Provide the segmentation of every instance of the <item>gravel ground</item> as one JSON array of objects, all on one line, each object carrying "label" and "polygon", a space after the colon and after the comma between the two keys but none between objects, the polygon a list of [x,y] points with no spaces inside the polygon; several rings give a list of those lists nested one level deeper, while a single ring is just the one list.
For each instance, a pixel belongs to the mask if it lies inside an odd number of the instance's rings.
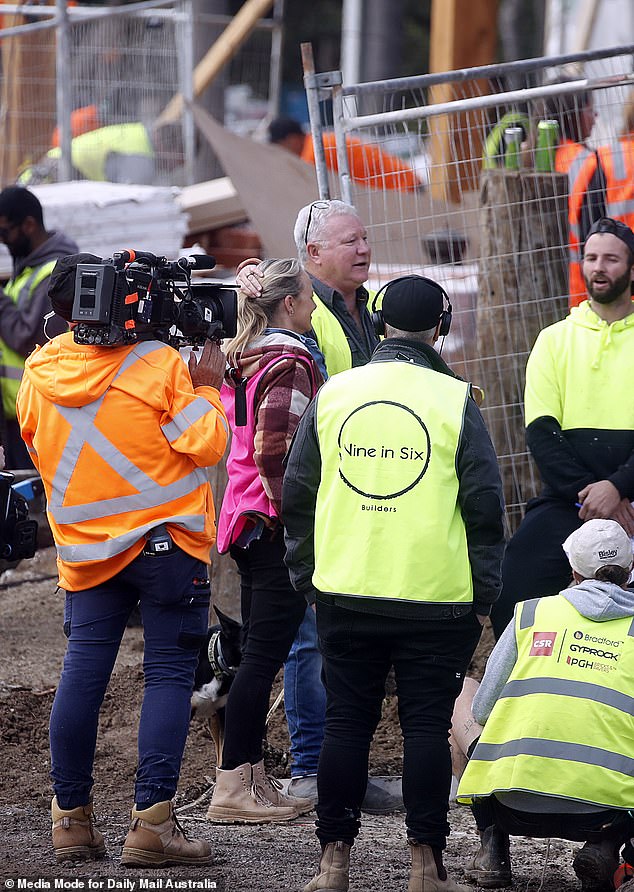
[{"label": "gravel ground", "polygon": [[[80,866],[56,865],[50,845],[50,802],[48,717],[63,658],[62,595],[56,594],[53,552],[49,548],[3,576],[0,585],[0,623],[3,645],[0,660],[0,739],[3,745],[0,778],[0,888],[18,888],[120,890],[161,889],[218,889],[227,892],[288,892],[301,889],[313,874],[319,859],[312,816],[279,826],[214,826],[205,820],[208,792],[214,773],[214,752],[208,730],[201,722],[192,725],[185,754],[177,803],[185,831],[210,840],[215,859],[211,868],[197,869],[182,867],[158,871],[123,869],[118,858],[127,829],[136,755],[136,732],[142,684],[142,630],[128,629],[102,712],[95,767],[94,808],[108,847],[108,856],[102,861]],[[407,888],[409,861],[402,815],[364,817],[363,828],[352,854],[350,892],[396,892]],[[571,892],[579,887],[571,868],[573,844],[558,840],[514,839],[512,845],[515,891]],[[401,769],[401,747],[394,697],[388,697],[371,755],[371,774],[399,774]],[[477,846],[477,835],[469,809],[454,807],[449,811],[452,829],[445,860],[451,875],[460,883],[463,867]],[[288,737],[282,708],[277,709],[268,732],[267,763],[272,774],[288,776]]]}]

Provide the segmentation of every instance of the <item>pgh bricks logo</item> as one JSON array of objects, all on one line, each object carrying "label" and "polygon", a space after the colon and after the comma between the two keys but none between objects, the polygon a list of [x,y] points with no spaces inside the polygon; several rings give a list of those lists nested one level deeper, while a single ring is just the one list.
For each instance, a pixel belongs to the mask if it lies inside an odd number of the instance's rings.
[{"label": "pgh bricks logo", "polygon": [[529,655],[534,656],[552,656],[557,632],[533,632],[533,643]]}]

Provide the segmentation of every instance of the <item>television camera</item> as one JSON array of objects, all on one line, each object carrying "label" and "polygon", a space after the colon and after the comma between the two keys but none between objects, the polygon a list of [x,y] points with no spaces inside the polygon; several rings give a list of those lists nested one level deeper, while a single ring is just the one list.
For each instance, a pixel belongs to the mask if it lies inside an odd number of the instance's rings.
[{"label": "television camera", "polygon": [[191,283],[191,273],[193,269],[208,270],[215,268],[215,258],[205,255],[194,255],[173,261],[147,252],[124,250],[103,261],[92,263],[77,263],[76,267],[72,314],[74,340],[80,344],[111,346],[151,339],[160,340],[176,348],[202,345],[208,339],[219,340],[236,335],[237,325],[237,293],[234,288],[212,283]]},{"label": "television camera", "polygon": [[29,519],[29,506],[26,498],[12,486],[16,477],[10,472],[0,471],[0,573],[9,566],[13,566],[20,560],[34,557],[37,545],[38,523],[34,520]]}]

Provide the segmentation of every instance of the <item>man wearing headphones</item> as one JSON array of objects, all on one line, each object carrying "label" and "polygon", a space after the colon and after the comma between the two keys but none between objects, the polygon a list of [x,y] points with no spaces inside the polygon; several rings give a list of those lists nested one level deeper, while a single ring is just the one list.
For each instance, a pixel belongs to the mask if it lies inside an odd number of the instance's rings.
[{"label": "man wearing headphones", "polygon": [[408,276],[388,284],[373,321],[384,338],[367,365],[331,376],[300,421],[289,455],[282,500],[289,571],[299,593],[316,592],[317,620],[327,698],[326,725],[318,772],[317,833],[322,849],[319,871],[303,892],[348,890],[349,852],[360,826],[360,808],[365,792],[370,744],[380,717],[386,676],[393,665],[399,693],[399,713],[404,740],[403,790],[412,863],[409,891],[466,892],[448,878],[441,859],[448,832],[447,814],[451,775],[448,735],[453,707],[480,634],[481,625],[499,591],[503,538],[503,495],[496,455],[469,385],[455,376],[432,346],[442,332],[447,333],[451,309],[443,288],[427,278]]}]

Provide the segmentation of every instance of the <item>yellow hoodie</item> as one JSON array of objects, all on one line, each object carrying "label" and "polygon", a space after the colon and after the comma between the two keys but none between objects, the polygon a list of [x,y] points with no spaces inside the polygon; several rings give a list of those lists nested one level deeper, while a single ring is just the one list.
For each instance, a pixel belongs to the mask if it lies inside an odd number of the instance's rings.
[{"label": "yellow hoodie", "polygon": [[218,463],[227,445],[228,427],[218,390],[208,387],[193,388],[189,372],[177,351],[157,340],[113,348],[79,346],[67,332],[35,350],[27,360],[17,402],[17,413],[23,437],[44,484],[47,498],[47,511],[58,553],[59,585],[67,591],[93,587],[116,575],[142,551],[147,531],[166,522],[176,545],[206,563],[215,537],[214,506],[205,468]]}]

